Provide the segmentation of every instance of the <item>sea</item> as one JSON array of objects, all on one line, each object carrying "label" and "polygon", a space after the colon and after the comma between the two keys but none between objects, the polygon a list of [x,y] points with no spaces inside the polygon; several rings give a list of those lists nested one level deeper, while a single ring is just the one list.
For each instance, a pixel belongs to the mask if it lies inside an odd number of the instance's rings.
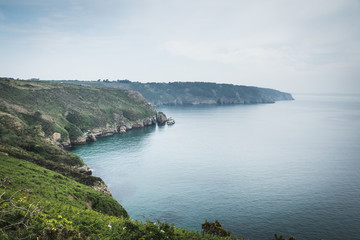
[{"label": "sea", "polygon": [[360,239],[360,95],[302,95],[294,95],[295,101],[280,101],[273,104],[174,106],[163,106],[156,109],[175,119],[176,124],[171,126],[152,126],[98,139],[98,141],[85,145],[75,147],[72,151],[80,156],[93,171],[93,175],[101,177],[108,185],[114,198],[125,208],[133,220],[146,221],[144,219],[165,221],[178,227],[201,231],[201,224],[205,221],[218,221],[235,236],[257,240],[272,238],[275,233],[286,238],[294,236],[299,240],[315,240],[319,239],[338,240]]}]

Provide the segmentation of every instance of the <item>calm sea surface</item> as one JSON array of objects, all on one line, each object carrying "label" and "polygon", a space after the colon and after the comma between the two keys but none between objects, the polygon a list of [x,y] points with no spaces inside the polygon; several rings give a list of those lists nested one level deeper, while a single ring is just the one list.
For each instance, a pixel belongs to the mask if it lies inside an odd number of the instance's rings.
[{"label": "calm sea surface", "polygon": [[162,107],[157,109],[176,119],[176,124],[172,126],[152,127],[99,139],[94,143],[76,147],[73,151],[82,157],[86,163],[94,170],[93,174],[102,178],[109,186],[113,195],[124,207],[133,219],[144,220],[143,218],[165,220],[178,226],[200,231],[202,222],[218,219],[226,229],[230,230],[234,235],[256,240],[269,239],[275,232],[286,237],[293,235],[299,239],[360,239],[360,97],[348,96],[315,96],[295,95],[296,100],[279,102],[275,104],[214,106]]}]

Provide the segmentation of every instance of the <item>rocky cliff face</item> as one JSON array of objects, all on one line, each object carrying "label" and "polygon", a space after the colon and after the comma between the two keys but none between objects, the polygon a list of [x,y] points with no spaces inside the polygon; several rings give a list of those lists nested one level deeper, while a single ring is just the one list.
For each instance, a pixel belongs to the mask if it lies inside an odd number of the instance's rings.
[{"label": "rocky cliff face", "polygon": [[156,109],[138,92],[118,89],[81,86],[53,82],[31,81],[20,81],[12,79],[0,78],[0,111],[16,117],[21,121],[30,126],[38,127],[44,138],[57,145],[67,147],[71,145],[83,144],[89,141],[96,141],[96,137],[109,136],[119,132],[123,133],[131,129],[156,124]]}]

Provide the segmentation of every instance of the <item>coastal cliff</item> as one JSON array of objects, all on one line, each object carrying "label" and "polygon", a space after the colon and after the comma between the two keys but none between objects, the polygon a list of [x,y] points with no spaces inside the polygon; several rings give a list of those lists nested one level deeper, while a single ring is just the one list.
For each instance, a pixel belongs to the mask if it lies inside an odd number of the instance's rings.
[{"label": "coastal cliff", "polygon": [[294,100],[291,94],[272,89],[247,86],[228,84],[222,84],[206,82],[180,82],[158,83],[146,83],[134,82],[127,80],[107,81],[109,80],[97,81],[63,81],[68,83],[95,86],[100,86],[104,87],[125,89],[140,92],[153,106],[168,105],[187,105],[210,104],[246,104],[269,103],[273,103],[277,101],[290,100]]},{"label": "coastal cliff", "polygon": [[86,166],[80,157],[61,148],[79,144],[84,144],[88,141],[96,141],[97,137],[107,136],[117,133],[122,133],[134,128],[139,128],[150,125],[156,124],[156,110],[137,92],[118,89],[114,89],[72,85],[66,84],[35,81],[23,81],[0,77],[0,151],[14,157],[26,160],[40,166],[56,172],[111,196],[110,191],[102,179],[92,176],[91,170]]},{"label": "coastal cliff", "polygon": [[156,109],[150,105],[140,93],[126,90],[72,85],[54,82],[32,81],[21,81],[2,78],[0,81],[0,112],[16,118],[18,123],[28,126],[36,126],[40,135],[49,142],[61,146],[69,146],[72,144],[82,144],[88,141],[95,141],[96,137],[107,136],[134,128],[140,128],[149,125],[156,124]]},{"label": "coastal cliff", "polygon": [[101,178],[93,176],[91,171],[79,156],[67,151],[62,147],[74,144],[83,144],[87,141],[96,141],[96,137],[107,136],[116,133],[122,133],[134,128],[139,128],[157,123],[170,125],[175,123],[174,119],[168,118],[163,113],[159,113],[137,92],[118,89],[71,85],[53,82],[23,81],[0,77],[0,239],[230,239],[230,232],[223,230],[220,224],[216,223],[216,233],[210,231],[214,223],[204,224],[202,233],[176,227],[165,222],[146,220],[146,222],[132,221],[124,208],[112,197],[109,189]]}]

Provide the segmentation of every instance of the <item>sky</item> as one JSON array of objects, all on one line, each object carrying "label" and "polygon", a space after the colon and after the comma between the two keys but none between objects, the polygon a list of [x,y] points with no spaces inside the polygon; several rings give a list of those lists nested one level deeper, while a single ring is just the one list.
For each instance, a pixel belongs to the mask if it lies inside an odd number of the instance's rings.
[{"label": "sky", "polygon": [[0,77],[10,77],[23,79],[38,78],[45,80],[88,80],[107,79],[111,80],[126,79],[143,82],[197,81],[228,83],[272,88],[293,93],[360,93],[360,0],[301,0],[295,1],[283,0],[263,1],[253,0],[84,0],[0,0]]}]

